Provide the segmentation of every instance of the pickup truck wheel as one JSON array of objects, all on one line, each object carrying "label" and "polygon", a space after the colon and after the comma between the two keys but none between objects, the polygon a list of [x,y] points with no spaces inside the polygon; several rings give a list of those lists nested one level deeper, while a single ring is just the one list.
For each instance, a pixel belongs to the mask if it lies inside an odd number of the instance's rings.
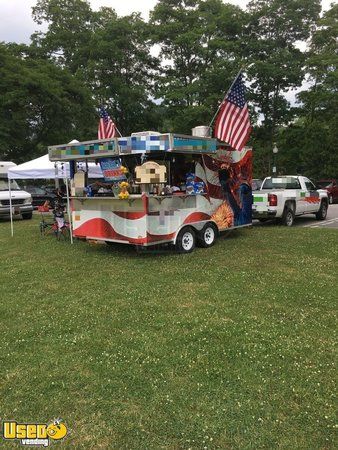
[{"label": "pickup truck wheel", "polygon": [[200,247],[204,247],[205,248],[210,247],[215,243],[218,233],[217,227],[212,223],[207,223],[200,232],[197,237],[197,243]]},{"label": "pickup truck wheel", "polygon": [[193,228],[189,226],[182,228],[178,234],[175,245],[176,250],[180,253],[189,253],[193,251],[195,247],[196,239],[196,237],[195,232]]},{"label": "pickup truck wheel", "polygon": [[326,219],[328,207],[326,202],[322,200],[319,211],[316,214],[316,219],[319,220],[324,220]]},{"label": "pickup truck wheel", "polygon": [[282,218],[282,224],[286,226],[290,227],[293,225],[294,221],[294,217],[295,217],[293,209],[289,208],[290,207],[285,207]]}]

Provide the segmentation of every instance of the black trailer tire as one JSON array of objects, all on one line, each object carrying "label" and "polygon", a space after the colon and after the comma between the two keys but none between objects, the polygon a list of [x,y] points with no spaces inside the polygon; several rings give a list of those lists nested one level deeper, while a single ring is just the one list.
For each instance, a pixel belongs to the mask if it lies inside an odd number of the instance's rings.
[{"label": "black trailer tire", "polygon": [[201,231],[197,236],[197,245],[201,247],[206,248],[211,247],[215,242],[218,236],[218,230],[215,224],[211,222],[210,222],[206,224],[205,225]]},{"label": "black trailer tire", "polygon": [[285,206],[283,214],[281,221],[284,226],[286,226],[290,227],[293,225],[295,216],[293,209],[288,206]]},{"label": "black trailer tire", "polygon": [[325,220],[327,215],[328,207],[327,203],[326,201],[322,201],[320,207],[319,211],[316,214],[316,219],[319,220]]},{"label": "black trailer tire", "polygon": [[28,220],[32,219],[33,213],[31,212],[29,213],[22,213],[22,216],[23,220]]},{"label": "black trailer tire", "polygon": [[182,228],[179,232],[176,239],[175,246],[176,251],[180,253],[190,253],[194,250],[196,243],[196,236],[195,232],[193,228],[189,226],[185,226],[187,227]]}]

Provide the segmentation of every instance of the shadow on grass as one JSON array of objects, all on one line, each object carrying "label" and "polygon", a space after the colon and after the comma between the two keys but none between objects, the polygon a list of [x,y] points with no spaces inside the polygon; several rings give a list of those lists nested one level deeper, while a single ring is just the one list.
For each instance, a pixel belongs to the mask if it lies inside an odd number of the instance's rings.
[{"label": "shadow on grass", "polygon": [[267,227],[275,227],[279,225],[281,225],[275,220],[277,219],[266,219],[268,220],[261,221],[257,220],[253,220],[253,226],[256,227],[262,227],[260,226]]},{"label": "shadow on grass", "polygon": [[[311,215],[297,216],[296,215],[293,227],[293,228],[298,226],[299,227],[314,224],[316,224],[315,216],[310,214]],[[275,227],[277,226],[282,227],[286,227],[281,222],[276,219],[268,219],[263,221],[255,220],[257,219],[253,220],[253,226],[256,227]]]},{"label": "shadow on grass", "polygon": [[[10,216],[8,215],[9,216],[4,216],[0,217],[0,223],[5,223],[6,221],[9,225],[10,223]],[[20,214],[19,216],[13,216],[13,222],[18,222],[18,221],[22,222],[23,220],[23,219]]]},{"label": "shadow on grass", "polygon": [[[141,257],[142,258],[147,258],[155,255],[172,257],[173,256],[188,256],[177,253],[173,244],[162,244],[146,247],[113,242],[110,244],[90,244],[87,242],[83,242],[90,247],[90,251],[100,252],[106,254],[111,254],[123,256],[132,259]],[[215,244],[217,246],[220,240],[231,240],[239,238],[243,235],[243,230],[231,230],[220,233],[219,237]],[[196,247],[194,251],[187,255],[192,255],[196,252],[205,252],[209,249]]]}]

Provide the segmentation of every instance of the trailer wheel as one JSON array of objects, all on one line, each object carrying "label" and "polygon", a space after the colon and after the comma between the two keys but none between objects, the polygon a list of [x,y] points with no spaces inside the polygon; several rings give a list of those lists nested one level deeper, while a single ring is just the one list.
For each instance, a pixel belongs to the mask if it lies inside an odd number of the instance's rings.
[{"label": "trailer wheel", "polygon": [[197,243],[200,247],[207,248],[212,246],[215,242],[218,235],[218,230],[214,223],[207,223],[200,232],[197,237]]},{"label": "trailer wheel", "polygon": [[180,253],[189,253],[193,251],[195,247],[196,241],[196,237],[195,232],[193,228],[189,226],[188,226],[181,229],[177,236],[175,246],[176,250]]}]

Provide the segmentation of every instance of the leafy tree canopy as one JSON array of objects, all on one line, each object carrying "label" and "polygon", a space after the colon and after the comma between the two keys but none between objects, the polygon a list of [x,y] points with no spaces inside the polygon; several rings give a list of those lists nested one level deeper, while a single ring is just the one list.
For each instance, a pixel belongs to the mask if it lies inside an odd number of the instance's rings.
[{"label": "leafy tree canopy", "polygon": [[89,139],[93,133],[94,116],[93,103],[89,91],[86,87],[79,85],[69,72],[43,60],[35,60],[28,58],[23,58],[17,55],[18,50],[13,45],[9,46],[0,44],[0,117],[0,147],[1,159],[19,162],[46,152],[47,146],[53,143],[67,142],[74,138],[81,139]]},{"label": "leafy tree canopy", "polygon": [[[311,176],[338,176],[338,155],[334,150],[338,137],[337,62],[338,8],[335,4],[320,18],[320,0],[250,0],[246,10],[219,0],[159,0],[151,13],[148,24],[136,13],[120,18],[113,9],[106,7],[93,11],[88,0],[38,0],[32,12],[34,21],[47,25],[47,32],[33,34],[30,45],[0,44],[0,147],[3,157],[19,162],[46,152],[46,146],[74,139],[92,139],[96,137],[98,118],[96,109],[99,104],[104,104],[124,135],[142,129],[190,133],[192,126],[208,124],[239,69],[243,66],[247,81],[249,105],[254,126],[251,142],[255,151],[255,175],[263,176],[271,172],[273,143],[279,146],[278,165],[283,173],[300,171]],[[286,100],[285,93],[302,86],[297,107]],[[305,41],[309,47],[304,50]]]}]

